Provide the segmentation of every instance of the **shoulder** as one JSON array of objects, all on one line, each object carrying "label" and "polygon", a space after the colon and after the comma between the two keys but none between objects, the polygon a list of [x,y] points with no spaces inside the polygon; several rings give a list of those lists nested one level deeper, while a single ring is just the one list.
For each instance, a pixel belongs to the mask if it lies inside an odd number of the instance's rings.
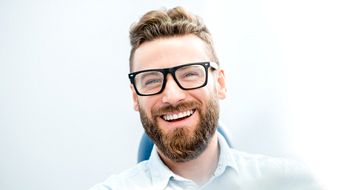
[{"label": "shoulder", "polygon": [[128,169],[117,175],[113,175],[103,182],[96,185],[89,189],[90,190],[101,190],[132,189],[147,189],[147,187],[151,185],[151,176],[149,172],[150,172],[148,168],[148,161],[143,161],[135,166],[129,169]]},{"label": "shoulder", "polygon": [[231,154],[237,163],[237,167],[239,175],[255,181],[254,185],[258,185],[264,189],[277,189],[280,187],[284,187],[284,189],[303,189],[307,190],[316,189],[320,189],[317,183],[309,169],[302,162],[290,159],[277,157],[273,157],[259,154],[251,154],[236,150],[231,149]]},{"label": "shoulder", "polygon": [[285,158],[266,156],[268,155],[256,154],[247,153],[242,151],[241,151],[233,149],[231,149],[231,154],[236,162],[236,163],[241,164],[245,166],[248,165],[252,165],[260,167],[277,167],[284,166],[290,164],[295,161],[293,161]]},{"label": "shoulder", "polygon": [[279,157],[273,157],[265,155],[259,154],[252,154],[233,149],[231,149],[231,154],[237,164],[238,169],[242,169],[240,170],[242,171],[244,167],[246,171],[248,168],[252,170],[259,170],[259,173],[274,172],[276,172],[280,174],[294,172],[298,171],[307,170],[304,164],[301,162],[295,160]]}]

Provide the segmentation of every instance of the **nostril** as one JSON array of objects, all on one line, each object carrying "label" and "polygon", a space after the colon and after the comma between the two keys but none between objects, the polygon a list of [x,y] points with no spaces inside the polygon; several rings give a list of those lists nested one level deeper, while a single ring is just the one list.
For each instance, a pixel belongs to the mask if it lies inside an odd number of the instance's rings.
[{"label": "nostril", "polygon": [[177,105],[178,103],[183,101],[186,97],[185,93],[183,92],[177,91],[171,90],[173,91],[168,91],[164,92],[163,99],[162,97],[163,103],[167,103],[173,105]]},{"label": "nostril", "polygon": [[162,99],[163,103],[168,103],[172,105],[176,105],[177,104],[186,98],[186,93],[181,89],[173,78],[169,75],[167,79],[163,93],[162,92],[163,97]]}]

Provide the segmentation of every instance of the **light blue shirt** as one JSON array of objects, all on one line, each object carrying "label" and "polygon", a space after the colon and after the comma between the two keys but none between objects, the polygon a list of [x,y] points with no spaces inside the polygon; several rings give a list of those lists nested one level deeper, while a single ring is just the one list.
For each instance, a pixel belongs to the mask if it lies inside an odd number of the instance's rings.
[{"label": "light blue shirt", "polygon": [[320,189],[307,171],[297,163],[285,159],[268,157],[268,156],[249,154],[230,148],[223,137],[219,135],[219,141],[220,153],[218,165],[213,175],[206,184],[199,186],[192,181],[175,174],[163,163],[158,154],[154,146],[149,160],[141,162],[134,167],[125,171],[118,175],[113,175],[104,182],[96,185],[89,190],[143,190],[147,189],[158,190],[199,189],[218,189],[247,190],[315,190]]}]

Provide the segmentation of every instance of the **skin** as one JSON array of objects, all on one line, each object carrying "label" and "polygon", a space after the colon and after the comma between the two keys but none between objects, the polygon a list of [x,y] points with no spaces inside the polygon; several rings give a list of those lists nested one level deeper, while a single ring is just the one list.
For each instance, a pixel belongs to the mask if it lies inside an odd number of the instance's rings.
[{"label": "skin", "polygon": [[[188,63],[210,61],[210,56],[208,53],[207,47],[204,41],[194,35],[185,35],[176,37],[162,38],[143,43],[135,52],[133,65],[134,71],[156,68],[167,68]],[[169,104],[175,106],[181,102],[194,101],[201,103],[204,107],[211,96],[223,100],[226,96],[226,87],[223,69],[219,69],[214,71],[209,71],[208,78],[208,84],[204,87],[193,90],[181,90],[171,75],[167,75],[167,83],[164,91],[160,94],[149,96],[138,96],[135,91],[132,85],[130,85],[132,92],[134,109],[137,111],[141,108],[146,111],[148,118],[152,118],[151,113],[151,109],[156,109]],[[219,155],[219,150],[217,134],[215,133],[203,153],[196,158],[186,162],[175,162],[165,157],[158,148],[158,152],[164,163],[176,174],[192,180],[198,184],[202,184],[210,178],[216,169]],[[190,134],[199,123],[199,113],[195,111],[193,115],[185,119],[174,122],[168,122],[159,117],[155,118],[160,128],[164,133],[171,133],[173,129],[180,127],[186,127]]]}]

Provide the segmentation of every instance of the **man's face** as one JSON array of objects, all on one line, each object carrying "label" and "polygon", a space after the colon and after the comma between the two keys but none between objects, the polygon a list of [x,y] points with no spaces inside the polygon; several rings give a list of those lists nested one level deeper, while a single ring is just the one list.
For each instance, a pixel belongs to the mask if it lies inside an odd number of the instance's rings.
[{"label": "man's face", "polygon": [[[182,90],[177,84],[171,75],[167,75],[167,81],[166,86],[163,92],[159,94],[151,96],[137,96],[135,90],[132,85],[131,88],[133,93],[134,109],[140,112],[141,121],[146,132],[157,146],[158,150],[165,156],[173,161],[180,162],[191,160],[197,157],[204,151],[215,131],[219,115],[219,107],[218,100],[225,98],[226,92],[225,83],[222,70],[213,71],[209,68],[207,85],[201,88],[192,90]],[[199,38],[193,35],[187,35],[185,36],[159,39],[143,43],[134,53],[133,71],[137,71],[149,69],[167,68],[189,63],[210,61],[206,44]]]}]

